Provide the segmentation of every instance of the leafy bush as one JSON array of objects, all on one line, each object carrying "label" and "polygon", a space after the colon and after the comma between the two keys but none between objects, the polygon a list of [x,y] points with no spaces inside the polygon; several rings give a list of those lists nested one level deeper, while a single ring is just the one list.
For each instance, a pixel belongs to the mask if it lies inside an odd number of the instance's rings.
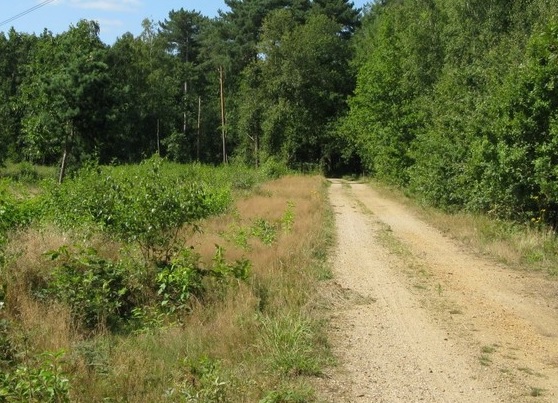
[{"label": "leafy bush", "polygon": [[231,201],[230,189],[214,187],[200,181],[193,181],[175,173],[170,173],[164,161],[157,157],[146,161],[138,167],[124,170],[107,167],[87,167],[75,179],[66,181],[61,187],[52,188],[50,201],[55,220],[60,224],[71,227],[91,223],[99,226],[126,242],[136,242],[140,247],[147,261],[168,261],[172,253],[179,230],[185,225],[194,225],[197,220],[224,211]]},{"label": "leafy bush", "polygon": [[251,229],[252,235],[261,240],[264,244],[269,245],[273,244],[277,238],[277,225],[274,224],[262,218],[258,218],[253,224]]},{"label": "leafy bush", "polygon": [[199,265],[200,256],[189,249],[185,249],[172,259],[170,264],[162,268],[157,275],[158,294],[161,300],[160,304],[165,309],[172,311],[186,307],[189,301],[191,296],[201,297],[203,289],[202,279],[204,274]]},{"label": "leafy bush", "polygon": [[38,213],[39,205],[39,199],[25,197],[17,198],[13,191],[18,186],[10,180],[4,179],[0,181],[0,233],[4,233],[11,228],[28,224]]},{"label": "leafy bush", "polygon": [[239,260],[233,263],[227,263],[224,256],[224,249],[216,245],[216,251],[211,268],[203,268],[200,261],[200,255],[189,249],[183,249],[172,258],[170,264],[161,268],[157,276],[158,294],[161,300],[161,306],[170,312],[181,309],[187,308],[192,297],[202,299],[206,290],[206,284],[204,284],[204,278],[210,278],[216,281],[218,286],[224,284],[230,279],[247,280],[251,263],[247,260]]},{"label": "leafy bush", "polygon": [[[227,402],[227,389],[229,386],[229,381],[225,380],[219,361],[205,357],[196,360],[191,360],[187,363],[189,372],[192,382],[184,382],[178,387],[178,392],[186,402]],[[174,394],[175,390],[170,391],[169,395]]]},{"label": "leafy bush", "polygon": [[[229,226],[228,230],[221,234],[224,238],[232,242],[241,248],[247,250],[251,249],[248,241],[250,237],[256,238],[266,245],[271,245],[277,241],[279,231],[281,230],[285,233],[290,233],[293,228],[295,219],[294,206],[294,202],[288,201],[286,209],[281,218],[277,220],[271,221],[261,218],[255,218],[249,227],[234,223]],[[240,217],[235,217],[238,221]]]},{"label": "leafy bush", "polygon": [[49,294],[70,306],[74,315],[78,321],[88,329],[94,329],[98,327],[115,328],[125,318],[129,316],[133,308],[132,295],[128,282],[129,274],[121,263],[114,263],[101,258],[94,249],[90,248],[74,251],[70,251],[66,246],[49,253],[51,259],[56,260],[61,264],[54,270],[49,287]]},{"label": "leafy bush", "polygon": [[11,372],[6,372],[0,375],[0,400],[4,402],[54,402],[58,403],[69,402],[69,381],[62,371],[61,360],[64,352],[40,354],[35,363],[23,364],[19,365]]},{"label": "leafy bush", "polygon": [[287,174],[289,171],[289,169],[284,161],[282,161],[274,157],[269,157],[262,166],[262,170],[265,176],[270,179],[276,179]]}]

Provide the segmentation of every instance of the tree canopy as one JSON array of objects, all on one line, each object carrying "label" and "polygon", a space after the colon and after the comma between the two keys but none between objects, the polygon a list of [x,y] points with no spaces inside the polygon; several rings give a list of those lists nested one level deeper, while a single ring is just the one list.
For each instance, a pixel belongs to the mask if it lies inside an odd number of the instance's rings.
[{"label": "tree canopy", "polygon": [[452,210],[459,209],[487,212],[496,216],[556,224],[558,216],[556,185],[556,104],[558,100],[555,83],[556,79],[557,2],[544,0],[513,1],[489,0],[480,1],[458,0],[384,0],[371,6],[355,39],[356,55],[354,62],[358,69],[356,91],[349,99],[350,111],[342,120],[341,130],[354,152],[360,156],[367,170],[381,179],[407,188],[423,201]]},{"label": "tree canopy", "polygon": [[446,208],[488,212],[497,216],[558,223],[557,57],[558,39],[558,0],[376,0],[360,11],[349,0],[226,0],[228,10],[211,19],[194,10],[171,10],[163,21],[144,20],[141,35],[124,34],[111,46],[99,41],[97,22],[80,21],[61,34],[29,35],[12,30],[0,34],[0,140],[0,161],[15,160],[75,166],[90,158],[105,163],[132,163],[157,153],[179,162],[198,161],[209,163],[231,160],[257,165],[276,159],[294,168],[316,166],[327,172],[363,171],[389,183],[406,188],[422,201]]}]

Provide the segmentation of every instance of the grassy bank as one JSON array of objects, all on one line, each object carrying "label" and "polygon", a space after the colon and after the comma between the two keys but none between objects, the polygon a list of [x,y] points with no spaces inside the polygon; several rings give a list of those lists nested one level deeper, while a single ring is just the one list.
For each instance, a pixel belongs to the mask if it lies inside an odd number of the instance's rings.
[{"label": "grassy bank", "polygon": [[424,219],[448,235],[470,246],[479,253],[489,256],[515,269],[522,270],[540,271],[552,276],[558,275],[558,238],[555,230],[536,221],[521,223],[494,218],[488,215],[481,215],[464,212],[450,213],[419,204],[398,190],[373,181],[375,188],[387,196],[394,197],[413,209]]},{"label": "grassy bank", "polygon": [[[70,210],[64,220],[51,220],[52,215],[41,212],[42,221],[12,228],[8,234],[0,280],[1,285],[0,332],[0,401],[145,401],[153,402],[184,401],[287,402],[310,401],[315,397],[308,379],[319,374],[330,358],[320,323],[312,311],[317,281],[329,275],[324,259],[332,234],[332,227],[324,224],[328,216],[324,181],[319,177],[290,176],[261,184],[255,175],[233,173],[234,181],[220,171],[217,187],[232,183],[228,198],[205,187],[201,188],[211,214],[191,222],[188,215],[163,252],[144,254],[141,247],[161,238],[142,238],[132,231],[143,222],[121,212],[118,207],[136,199],[112,197],[109,190],[99,196],[111,214],[95,210],[87,220],[86,228],[75,222],[76,214],[87,214]],[[77,191],[55,194],[59,203],[76,201],[87,183],[76,183]],[[124,182],[108,182],[107,190],[115,186],[135,194]],[[85,212],[92,211],[86,196],[81,203]],[[204,171],[205,182],[212,181],[211,173]],[[119,217],[132,224],[116,225]],[[138,202],[137,209],[154,205]],[[170,208],[164,202],[156,208]],[[171,187],[163,187],[172,196]]]}]

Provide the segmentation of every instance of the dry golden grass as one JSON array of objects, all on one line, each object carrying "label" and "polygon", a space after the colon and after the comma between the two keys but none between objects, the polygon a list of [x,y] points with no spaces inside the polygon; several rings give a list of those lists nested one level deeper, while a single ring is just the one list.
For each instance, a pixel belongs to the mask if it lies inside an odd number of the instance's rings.
[{"label": "dry golden grass", "polygon": [[433,208],[421,206],[398,190],[375,183],[375,188],[385,195],[396,198],[443,232],[475,249],[480,253],[491,257],[505,264],[518,269],[533,270],[543,270],[552,275],[558,275],[558,241],[555,231],[549,228],[528,225],[497,219],[484,215],[463,212],[451,214]]},{"label": "dry golden grass", "polygon": [[[45,280],[55,264],[45,259],[44,252],[84,241],[75,234],[65,234],[54,228],[30,229],[14,235],[10,241],[7,254],[11,257],[6,274],[9,278],[6,300],[9,311],[0,313],[19,323],[19,338],[34,346],[33,352],[66,350],[66,368],[71,384],[71,400],[81,402],[109,400],[114,401],[183,401],[188,393],[201,393],[200,401],[215,401],[217,395],[225,401],[251,402],[258,401],[270,390],[308,389],[297,376],[288,376],[271,368],[268,348],[274,348],[273,355],[279,355],[270,332],[282,329],[269,323],[298,323],[301,328],[312,322],[308,308],[316,292],[319,272],[323,267],[328,234],[323,225],[327,208],[324,179],[320,177],[291,176],[264,184],[255,192],[238,200],[229,214],[211,218],[201,223],[202,232],[193,234],[187,228],[180,234],[184,248],[193,246],[206,265],[210,265],[215,253],[215,244],[224,247],[226,261],[247,258],[251,263],[250,277],[246,282],[233,280],[226,289],[217,289],[196,303],[176,323],[162,319],[160,326],[143,332],[118,335],[81,333],[75,328],[68,308],[57,304],[44,305],[29,294],[35,284]],[[87,245],[96,249],[103,258],[115,261],[122,257],[122,246],[95,234],[87,239]],[[248,231],[257,220],[264,220],[273,226],[276,236],[274,243],[266,244]],[[242,228],[247,235],[245,245],[233,236]],[[293,225],[288,231],[283,224],[288,211]],[[215,363],[215,368],[204,376],[206,362]],[[213,391],[212,382],[223,383]],[[315,348],[323,352],[325,347],[320,345]],[[322,339],[319,335],[315,337],[318,344]]]},{"label": "dry golden grass", "polygon": [[28,341],[31,352],[55,352],[60,350],[69,351],[72,346],[79,338],[79,334],[72,323],[71,314],[66,306],[54,303],[46,305],[29,298],[23,297],[20,302],[20,312],[19,317],[21,328]]},{"label": "dry golden grass", "polygon": [[12,233],[6,249],[7,262],[0,274],[0,284],[4,285],[6,309],[0,312],[0,319],[8,319],[11,324],[10,339],[13,347],[26,359],[35,357],[39,354],[47,352],[69,351],[72,347],[81,337],[72,320],[70,311],[67,306],[53,302],[43,302],[36,299],[32,294],[32,290],[44,285],[52,265],[42,254],[46,251],[59,248],[68,241],[68,237],[51,228],[44,229],[32,228],[25,231]]}]

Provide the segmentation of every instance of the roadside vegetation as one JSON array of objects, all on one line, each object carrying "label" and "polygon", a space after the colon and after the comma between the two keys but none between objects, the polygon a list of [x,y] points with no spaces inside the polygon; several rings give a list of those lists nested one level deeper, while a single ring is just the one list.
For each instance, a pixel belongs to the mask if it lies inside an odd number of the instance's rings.
[{"label": "roadside vegetation", "polygon": [[263,171],[234,166],[211,168],[199,165],[180,165],[154,157],[138,165],[114,167],[89,165],[58,186],[52,171],[44,174],[51,178],[15,181],[25,167],[6,169],[1,196],[2,259],[0,273],[0,401],[152,401],[230,401],[295,402],[312,400],[314,395],[309,381],[331,360],[320,323],[312,307],[318,280],[329,276],[324,260],[331,237],[331,225],[323,225],[328,219],[324,180],[318,176],[289,176],[271,179]]},{"label": "roadside vegetation", "polygon": [[354,40],[356,53],[353,63],[357,70],[355,94],[349,97],[349,112],[341,121],[342,133],[352,145],[352,152],[359,156],[367,173],[378,180],[403,188],[422,203],[435,206],[448,211],[486,215],[503,221],[495,231],[513,233],[515,229],[505,229],[507,221],[541,224],[555,229],[558,224],[557,149],[557,124],[558,88],[555,84],[557,76],[558,4],[555,0],[503,1],[499,0],[404,0],[385,0],[372,3]]},{"label": "roadside vegetation", "polygon": [[498,218],[489,215],[469,212],[448,212],[420,202],[400,189],[373,181],[375,189],[404,203],[418,213],[427,221],[438,228],[444,233],[470,246],[475,250],[505,264],[510,267],[519,270],[540,271],[553,277],[558,275],[558,240],[555,230],[544,223],[533,220],[526,223]]},{"label": "roadside vegetation", "polygon": [[46,29],[39,35],[14,31],[0,32],[0,123],[0,387],[0,398],[9,401],[157,401],[305,401],[313,396],[303,379],[318,374],[328,355],[319,327],[309,311],[317,279],[329,277],[324,262],[328,231],[322,182],[318,177],[283,177],[291,170],[354,175],[363,173],[402,190],[422,205],[441,209],[450,215],[426,210],[437,225],[511,265],[557,273],[558,181],[558,0],[380,0],[359,10],[348,0],[225,0],[228,9],[213,20],[193,10],[171,10],[164,21],[143,20],[141,35],[124,34],[113,44],[102,44],[98,22],[82,20],[56,35]]}]

